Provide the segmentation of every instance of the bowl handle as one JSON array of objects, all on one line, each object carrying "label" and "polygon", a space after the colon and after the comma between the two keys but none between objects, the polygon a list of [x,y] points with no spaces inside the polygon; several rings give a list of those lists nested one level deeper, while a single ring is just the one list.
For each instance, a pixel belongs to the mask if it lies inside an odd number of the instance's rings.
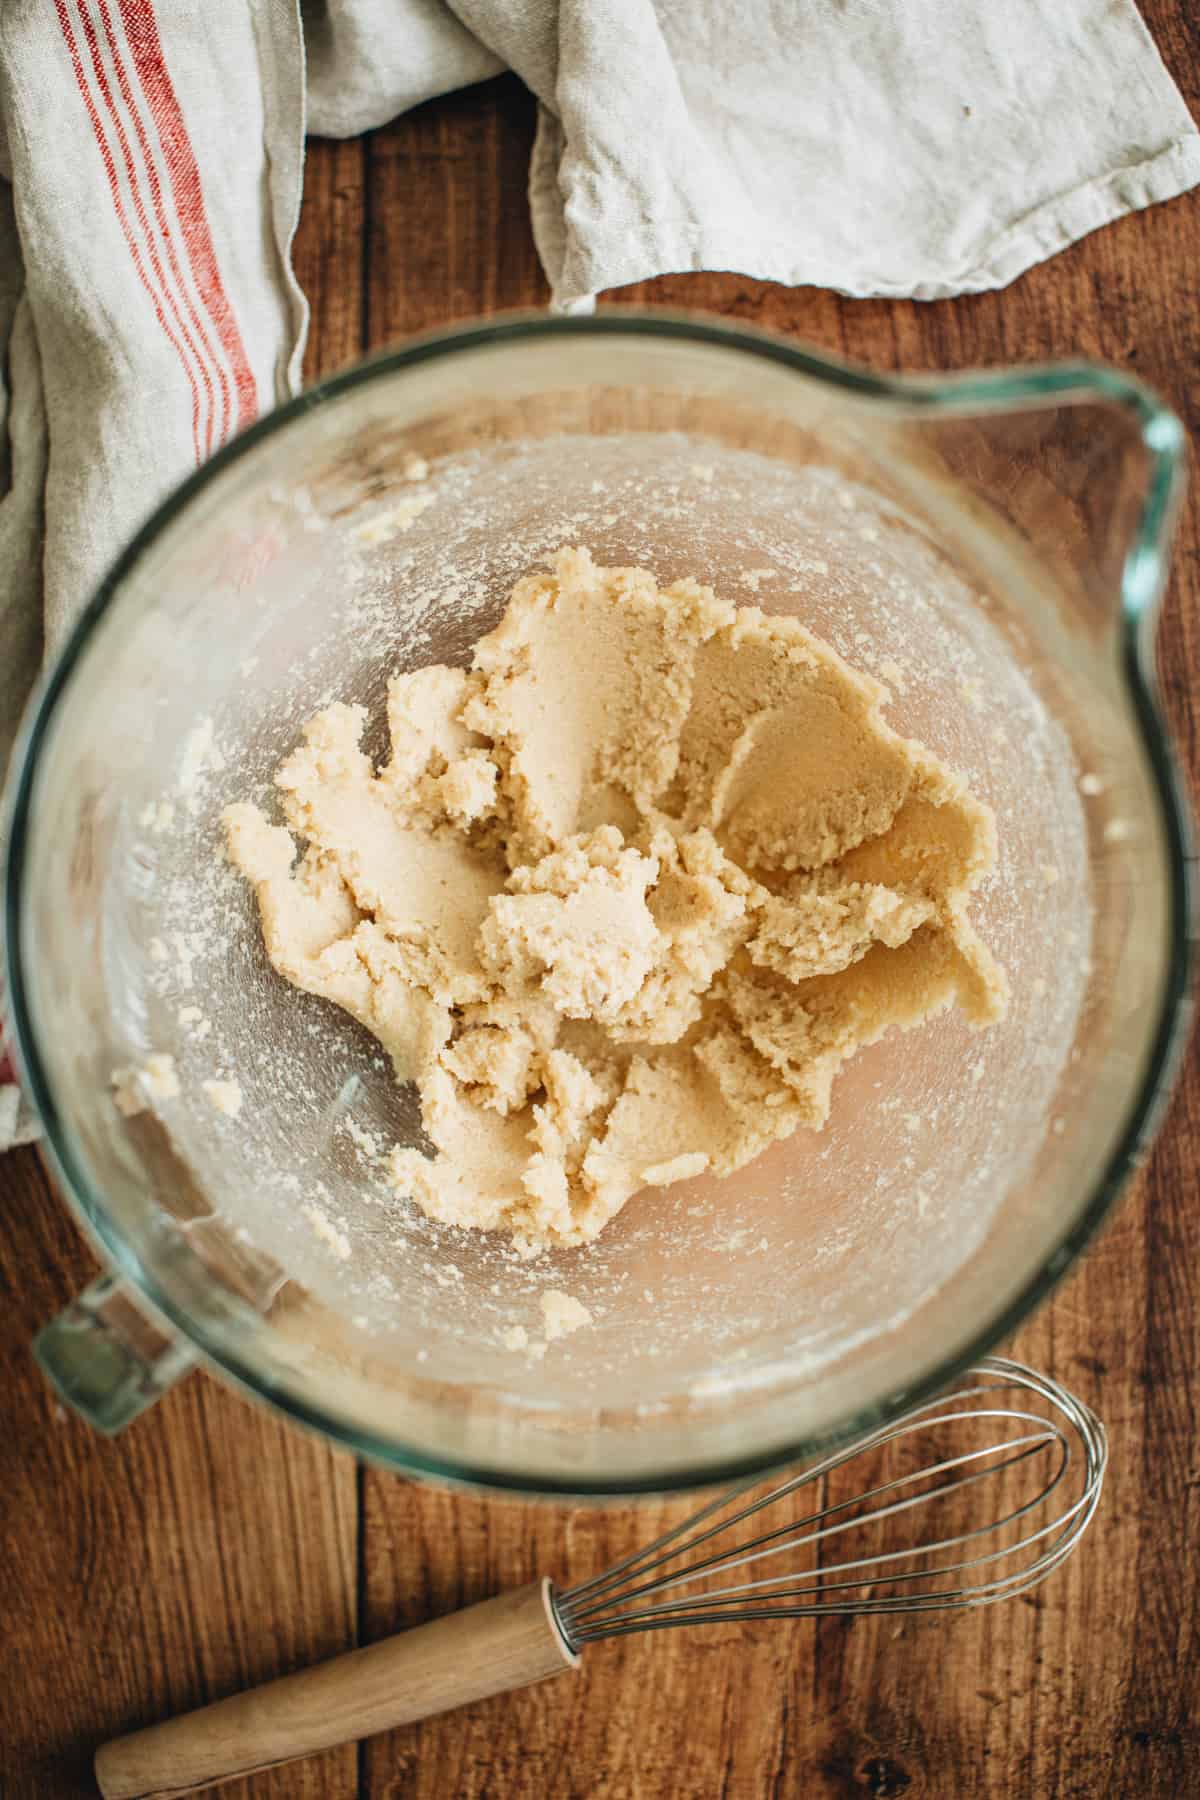
[{"label": "bowl handle", "polygon": [[111,1273],[99,1278],[37,1335],[33,1347],[35,1357],[60,1397],[96,1429],[111,1436],[121,1431],[196,1363],[195,1352],[152,1319],[127,1285]]}]

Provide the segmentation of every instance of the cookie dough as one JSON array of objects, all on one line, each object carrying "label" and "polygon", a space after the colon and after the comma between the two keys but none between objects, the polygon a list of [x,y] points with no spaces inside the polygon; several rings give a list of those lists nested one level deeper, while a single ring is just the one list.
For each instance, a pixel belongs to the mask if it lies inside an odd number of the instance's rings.
[{"label": "cookie dough", "polygon": [[255,888],[268,956],[284,979],[351,1012],[390,1053],[399,1081],[417,1083],[434,1158],[402,1146],[389,1156],[395,1187],[439,1221],[511,1233],[522,1250],[590,1241],[639,1190],[742,1167],[774,1141],[826,1121],[835,1074],[859,1048],[957,1002],[976,1027],[1004,1014],[1006,980],[967,918],[968,897],[995,862],[995,820],[956,773],[884,722],[886,691],[792,619],[726,603],[692,578],[661,589],[646,569],[597,567],[582,548],[518,582],[498,627],[477,644],[470,670],[436,666],[394,676],[387,690],[391,756],[378,770],[361,748],[365,709],[338,703],[317,714],[275,777],[286,826],[241,803],[225,813],[229,855]]}]

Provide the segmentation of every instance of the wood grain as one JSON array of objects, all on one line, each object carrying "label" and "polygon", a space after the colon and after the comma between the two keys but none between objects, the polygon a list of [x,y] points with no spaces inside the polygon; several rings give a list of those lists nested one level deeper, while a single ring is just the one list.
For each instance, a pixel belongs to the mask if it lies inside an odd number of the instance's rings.
[{"label": "wood grain", "polygon": [[366,294],[365,279],[367,228],[367,139],[353,139],[342,142],[324,141],[313,146],[306,160],[304,203],[293,247],[293,264],[311,309],[304,367],[306,384],[331,373],[361,355],[364,339]]},{"label": "wood grain", "polygon": [[[59,1405],[30,1362],[29,1339],[94,1274],[94,1262],[46,1180],[33,1151],[6,1158],[3,1168],[4,1253],[0,1263],[0,1378],[5,1428],[0,1440],[0,1591],[7,1599],[0,1651],[0,1793],[7,1800],[93,1795],[89,1761],[99,1739],[329,1654],[353,1640],[356,1627],[356,1496],[353,1464],[204,1378],[189,1380],[115,1442],[98,1438]],[[334,1751],[288,1774],[264,1775],[228,1791],[245,1800],[344,1800],[356,1790],[353,1747]]]},{"label": "wood grain", "polygon": [[[1200,1066],[1194,1049],[1154,1157],[1091,1256],[1013,1344],[1014,1352],[1077,1385],[1110,1425],[1113,1466],[1104,1504],[1082,1554],[1028,1600],[955,1620],[735,1627],[592,1648],[579,1678],[432,1721],[235,1787],[242,1800],[552,1797],[556,1800],[875,1795],[1083,1798],[1200,1796],[1200,1448],[1200,1213],[1192,1193],[1200,1141]],[[349,1464],[198,1377],[114,1445],[97,1441],[57,1410],[27,1358],[32,1331],[87,1279],[88,1258],[28,1151],[0,1165],[0,1338],[6,1430],[0,1452],[0,1579],[13,1602],[0,1648],[0,1795],[18,1800],[89,1793],[85,1755],[99,1738],[546,1573],[582,1579],[679,1514],[680,1507],[573,1510],[433,1492]],[[311,145],[296,264],[316,311],[307,364],[311,376],[420,328],[500,307],[544,304],[546,291],[529,236],[524,188],[533,110],[517,83],[503,79],[419,110],[362,143]],[[880,368],[937,369],[1087,354],[1135,367],[1195,425],[1200,406],[1200,198],[1189,196],[1106,228],[1000,292],[933,304],[861,302],[724,275],[671,276],[619,295],[748,319]],[[1185,512],[1160,648],[1165,702],[1194,793],[1200,787],[1200,513],[1194,493]],[[1200,24],[1181,0],[1152,0],[1142,11],[1193,111],[1200,112]]]},{"label": "wood grain", "polygon": [[505,78],[465,91],[414,112],[368,138],[365,346],[372,350],[422,330],[503,309],[544,305],[549,292],[533,247],[525,188],[535,119],[527,93],[513,78]]}]

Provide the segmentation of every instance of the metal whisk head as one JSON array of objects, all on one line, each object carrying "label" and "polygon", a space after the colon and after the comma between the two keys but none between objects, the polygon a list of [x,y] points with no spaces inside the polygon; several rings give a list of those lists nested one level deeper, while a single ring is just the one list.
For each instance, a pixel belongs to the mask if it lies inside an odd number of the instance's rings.
[{"label": "metal whisk head", "polygon": [[[1025,1592],[1048,1576],[1074,1549],[1098,1505],[1107,1461],[1106,1432],[1089,1408],[1060,1385],[1014,1361],[993,1356],[970,1371],[959,1386],[750,1499],[755,1482],[728,1492],[605,1573],[553,1596],[559,1622],[572,1647],[630,1633],[718,1621],[955,1609],[987,1604]],[[838,1471],[860,1460],[876,1477],[864,1491],[842,1499]]]}]

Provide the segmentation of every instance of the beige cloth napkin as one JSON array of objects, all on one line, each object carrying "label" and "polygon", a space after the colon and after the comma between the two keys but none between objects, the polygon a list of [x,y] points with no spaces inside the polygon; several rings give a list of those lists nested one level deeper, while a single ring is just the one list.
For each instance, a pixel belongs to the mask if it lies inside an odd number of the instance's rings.
[{"label": "beige cloth napkin", "polygon": [[[1171,197],[1200,182],[1200,137],[1131,0],[525,0],[237,0],[2,0],[0,25],[0,769],[43,650],[53,648],[114,554],[167,489],[251,419],[296,389],[307,317],[288,254],[300,204],[305,132],[355,134],[439,93],[511,67],[538,96],[539,126],[529,180],[533,227],[557,305],[586,308],[595,292],[669,271],[714,267],[860,294],[936,297],[996,286],[1119,214]],[[31,1130],[0,1050],[0,1145]]]}]

